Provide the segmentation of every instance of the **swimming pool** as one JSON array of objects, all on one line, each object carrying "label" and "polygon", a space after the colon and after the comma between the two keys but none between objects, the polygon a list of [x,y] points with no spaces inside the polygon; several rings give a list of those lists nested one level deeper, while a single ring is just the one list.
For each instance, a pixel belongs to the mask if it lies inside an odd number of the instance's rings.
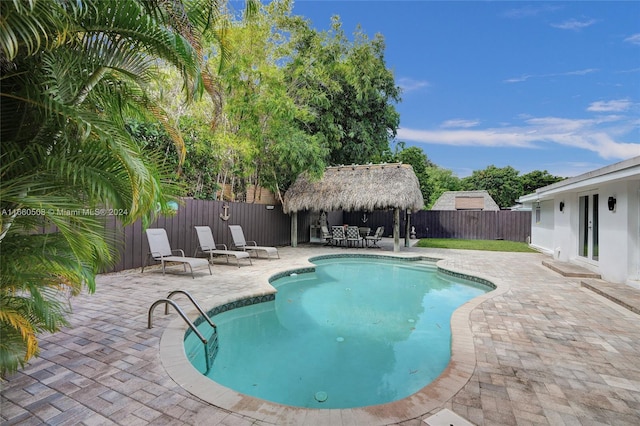
[{"label": "swimming pool", "polygon": [[[421,262],[392,260],[382,258],[342,257],[327,259],[311,259],[317,265],[315,272],[288,275],[272,282],[278,291],[275,300],[231,310],[212,317],[218,326],[219,352],[208,375],[212,380],[244,394],[287,405],[312,408],[336,408],[359,407],[380,404],[405,398],[433,381],[449,363],[451,338],[449,324],[451,314],[458,306],[475,297],[491,290],[488,286],[437,272],[433,265]],[[191,334],[185,340],[186,352],[193,365],[201,371],[205,370],[201,343]]]}]

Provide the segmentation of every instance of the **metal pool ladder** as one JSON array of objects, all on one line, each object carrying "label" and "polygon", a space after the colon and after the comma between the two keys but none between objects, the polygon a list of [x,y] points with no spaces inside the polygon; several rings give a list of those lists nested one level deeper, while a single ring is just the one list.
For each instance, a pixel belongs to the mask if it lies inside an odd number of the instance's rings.
[{"label": "metal pool ladder", "polygon": [[[148,329],[152,329],[152,318],[153,312],[158,305],[165,304],[165,315],[169,314],[169,305],[173,306],[177,312],[184,320],[190,328],[203,343],[206,363],[206,373],[207,375],[218,352],[218,345],[217,327],[194,299],[187,291],[181,290],[174,290],[168,294],[167,298],[160,299],[153,303],[149,309],[148,314]],[[213,328],[213,332],[210,338],[206,339],[191,320],[186,315],[182,309],[170,298],[177,294],[182,294],[186,295],[200,314]]]}]

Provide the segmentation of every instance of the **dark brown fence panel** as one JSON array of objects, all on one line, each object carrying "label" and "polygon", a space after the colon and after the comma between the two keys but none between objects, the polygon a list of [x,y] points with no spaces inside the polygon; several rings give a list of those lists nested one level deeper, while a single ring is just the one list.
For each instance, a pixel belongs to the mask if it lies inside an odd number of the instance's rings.
[{"label": "dark brown fence panel", "polygon": [[448,238],[471,239],[500,239],[525,242],[531,233],[531,211],[512,211],[504,210],[502,211],[421,211],[412,215],[411,224],[415,229],[417,238]]},{"label": "dark brown fence panel", "polygon": [[298,217],[297,228],[297,243],[310,242],[310,231],[312,218],[308,211],[303,212],[298,212],[297,217]]},{"label": "dark brown fence panel", "polygon": [[[202,200],[185,199],[174,216],[169,217],[161,216],[148,226],[152,228],[158,227],[166,230],[172,249],[184,249],[185,256],[192,256],[197,246],[197,237],[194,229],[195,225],[210,226],[217,244],[226,244],[230,249],[233,242],[228,228],[230,224],[242,225],[246,240],[255,240],[259,245],[282,246],[291,245],[291,217],[283,213],[281,205],[268,209],[266,205]],[[525,242],[531,234],[531,212],[527,211],[420,211],[411,215],[411,226],[415,228],[417,238],[502,239]],[[117,262],[108,272],[138,268],[143,265],[149,251],[148,243],[141,220],[124,228],[113,215],[105,219],[105,232],[119,254]],[[372,231],[379,226],[385,226],[385,237],[393,234],[393,210],[381,210],[372,212],[327,212],[328,226],[346,224],[371,227]],[[298,212],[298,243],[309,242],[311,219],[309,212]],[[400,226],[401,237],[405,236],[406,217],[403,211]],[[55,232],[55,228],[43,228],[40,232]]]},{"label": "dark brown fence panel", "polygon": [[422,211],[412,215],[412,225],[416,228],[417,238],[449,238],[472,239],[500,239],[525,242],[531,233],[531,211],[511,211],[505,210],[503,211]]},{"label": "dark brown fence panel", "polygon": [[[242,225],[246,240],[255,240],[259,245],[276,246],[290,245],[290,216],[283,213],[281,206],[276,206],[272,209],[267,209],[266,205],[202,200],[185,199],[184,204],[179,207],[176,215],[170,217],[160,216],[148,227],[153,228],[162,228],[166,230],[172,249],[183,249],[186,256],[193,256],[198,242],[193,226],[210,226],[217,244],[226,244],[230,249],[233,242],[227,225],[233,224]],[[148,242],[141,221],[123,228],[114,218],[106,223],[106,232],[116,243],[119,254],[119,259],[110,272],[142,267],[149,252]],[[306,229],[299,229],[299,242],[309,241],[308,225]],[[298,214],[303,221],[308,219],[306,214]]]},{"label": "dark brown fence panel", "polygon": [[[410,226],[415,228],[417,238],[445,238],[468,239],[500,239],[525,242],[531,233],[531,211],[442,211],[422,210],[411,215]],[[378,226],[385,226],[385,236],[393,234],[393,211],[388,210],[367,213],[357,212],[344,212],[344,219],[346,223],[359,226],[367,226],[374,229]],[[406,218],[403,211],[401,215],[400,232],[403,238],[405,234]]]},{"label": "dark brown fence panel", "polygon": [[[380,225],[385,228],[384,236],[388,236],[393,234],[393,210],[378,210],[371,212],[343,212],[344,224],[354,225],[360,227],[370,227],[372,234]],[[405,222],[404,213],[401,213],[401,235],[404,235]]]},{"label": "dark brown fence panel", "polygon": [[341,211],[330,211],[332,212],[327,212],[326,217],[327,219],[328,229],[331,233],[331,226],[338,226],[344,224],[345,218],[345,213]]}]

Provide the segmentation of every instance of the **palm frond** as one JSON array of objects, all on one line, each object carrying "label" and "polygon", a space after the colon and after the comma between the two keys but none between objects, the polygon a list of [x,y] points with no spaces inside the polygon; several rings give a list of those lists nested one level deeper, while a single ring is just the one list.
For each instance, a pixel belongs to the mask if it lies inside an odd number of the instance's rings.
[{"label": "palm frond", "polygon": [[[69,308],[66,298],[85,289],[94,291],[96,274],[116,259],[115,243],[104,232],[104,218],[90,212],[99,207],[112,207],[128,212],[117,218],[126,225],[141,217],[146,224],[155,213],[157,204],[164,207],[178,186],[166,184],[170,171],[163,169],[157,156],[145,154],[127,132],[124,123],[128,116],[154,117],[166,128],[184,158],[184,142],[177,131],[170,126],[166,114],[150,102],[145,93],[145,84],[153,78],[158,61],[175,66],[182,74],[187,89],[192,95],[204,87],[215,96],[217,90],[210,77],[202,78],[201,31],[216,19],[216,10],[197,10],[203,4],[218,5],[216,0],[174,0],[178,9],[169,10],[165,0],[73,0],[17,0],[0,2],[0,67],[2,71],[0,91],[0,141],[0,207],[9,212],[0,216],[0,246],[7,253],[0,265],[0,373],[11,372],[37,353],[37,332],[54,331],[64,324]],[[36,214],[19,214],[17,208]]]},{"label": "palm frond", "polygon": [[116,3],[100,1],[96,1],[96,13],[85,16],[80,23],[85,32],[85,37],[90,39],[102,33],[109,34],[117,34],[118,43],[121,43],[118,50],[123,54],[142,51],[151,57],[159,57],[181,70],[185,76],[194,76],[198,74],[200,65],[193,47],[189,40],[173,27],[168,26],[146,13],[140,3],[134,0],[122,0]]},{"label": "palm frond", "polygon": [[43,49],[48,49],[64,43],[68,34],[66,30],[70,24],[59,1],[52,0],[33,1],[0,1],[0,16],[2,16],[2,25],[0,25],[0,44],[1,50],[6,59],[10,61],[14,59],[20,54],[30,56]]}]

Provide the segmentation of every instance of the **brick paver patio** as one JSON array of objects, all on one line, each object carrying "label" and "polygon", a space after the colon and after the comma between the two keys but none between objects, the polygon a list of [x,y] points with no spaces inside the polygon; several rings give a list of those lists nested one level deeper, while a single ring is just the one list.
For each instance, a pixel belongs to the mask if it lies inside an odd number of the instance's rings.
[{"label": "brick paver patio", "polygon": [[[254,260],[253,266],[214,264],[212,277],[206,269],[196,270],[195,280],[176,266],[164,277],[157,267],[142,274],[137,270],[99,276],[97,293],[72,299],[71,327],[52,335],[42,336],[40,357],[2,383],[0,414],[3,424],[100,425],[186,424],[191,425],[260,425],[273,424],[314,425],[425,424],[421,421],[445,407],[477,425],[640,425],[640,316],[580,285],[580,278],[565,277],[541,265],[542,254],[509,253],[403,248],[401,252],[442,258],[441,266],[480,276],[498,284],[499,290],[462,310],[451,326],[469,333],[471,355],[468,375],[454,373],[456,380],[425,389],[422,405],[407,410],[409,417],[387,412],[382,405],[363,412],[356,410],[291,410],[257,402],[230,410],[220,399],[220,406],[202,400],[178,385],[167,373],[159,350],[162,333],[176,321],[176,313],[164,317],[162,308],[156,309],[153,329],[147,329],[148,306],[174,289],[186,289],[206,308],[239,298],[269,291],[267,278],[277,272],[306,265],[310,256],[332,252],[380,253],[373,249],[341,249],[305,246],[280,248],[281,260]],[[429,402],[428,395],[445,399],[436,406]],[[388,241],[381,252],[390,253]]]}]

